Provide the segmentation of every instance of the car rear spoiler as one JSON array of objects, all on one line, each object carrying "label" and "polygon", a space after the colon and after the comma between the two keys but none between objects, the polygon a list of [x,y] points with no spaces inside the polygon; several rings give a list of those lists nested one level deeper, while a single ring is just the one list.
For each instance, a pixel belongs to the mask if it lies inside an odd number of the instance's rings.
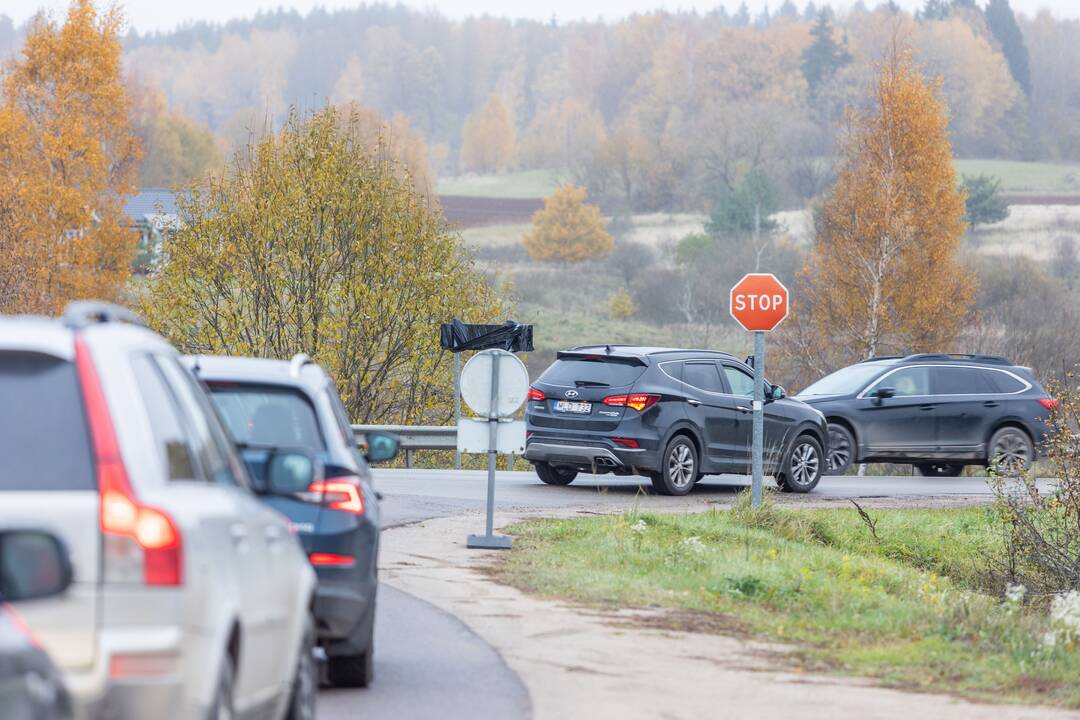
[{"label": "car rear spoiler", "polygon": [[574,350],[572,351],[559,351],[556,356],[559,360],[580,360],[598,362],[610,362],[636,366],[647,367],[648,365],[644,358],[637,355],[622,353],[621,354],[616,351],[607,352],[585,351]]}]

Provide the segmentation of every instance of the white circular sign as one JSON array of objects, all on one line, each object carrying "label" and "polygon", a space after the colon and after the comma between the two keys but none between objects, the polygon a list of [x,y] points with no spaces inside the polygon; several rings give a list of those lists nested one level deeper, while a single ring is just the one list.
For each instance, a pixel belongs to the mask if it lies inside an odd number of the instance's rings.
[{"label": "white circular sign", "polygon": [[493,386],[492,379],[494,363],[498,362],[498,376],[495,396],[497,400],[494,414],[501,418],[513,415],[525,402],[529,386],[529,379],[526,367],[517,356],[504,350],[492,349],[479,352],[467,362],[462,370],[460,381],[462,398],[471,409],[482,417],[489,417],[491,413]]}]

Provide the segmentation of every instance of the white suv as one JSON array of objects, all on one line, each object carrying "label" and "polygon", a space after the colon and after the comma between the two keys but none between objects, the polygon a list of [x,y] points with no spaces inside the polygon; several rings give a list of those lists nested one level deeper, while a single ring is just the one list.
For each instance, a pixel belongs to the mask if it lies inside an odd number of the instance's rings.
[{"label": "white suv", "polygon": [[[62,320],[34,317],[0,317],[0,525],[45,527],[64,539],[73,554],[74,582],[65,595],[26,606],[19,611],[62,671],[81,718],[199,719],[241,716],[313,718],[318,679],[311,605],[315,584],[314,572],[285,518],[259,501],[249,488],[247,473],[203,390],[179,361],[176,351],[124,309],[100,303],[72,303]],[[287,474],[317,473],[315,462],[305,469],[303,456],[280,458]]]}]

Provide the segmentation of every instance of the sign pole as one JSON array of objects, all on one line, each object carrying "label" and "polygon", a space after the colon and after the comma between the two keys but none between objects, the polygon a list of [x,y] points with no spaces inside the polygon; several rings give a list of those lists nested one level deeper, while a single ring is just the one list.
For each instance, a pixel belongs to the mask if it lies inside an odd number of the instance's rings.
[{"label": "sign pole", "polygon": [[492,363],[491,382],[491,404],[488,417],[489,427],[489,451],[487,497],[486,528],[486,537],[490,539],[493,534],[493,516],[495,481],[497,462],[497,438],[499,418],[498,411],[498,389],[500,357],[498,354],[493,354],[491,359]]},{"label": "sign pole", "polygon": [[[460,381],[461,371],[460,354],[456,350],[453,354],[454,405],[455,417],[455,426],[460,425],[461,415],[461,392]],[[462,460],[460,450],[455,450],[455,469],[461,469],[461,464]]]},{"label": "sign pole", "polygon": [[763,483],[763,442],[764,438],[763,417],[764,395],[764,378],[763,374],[765,353],[764,331],[754,331],[754,369],[752,458],[752,493],[751,497],[752,507],[757,508],[762,504]]}]

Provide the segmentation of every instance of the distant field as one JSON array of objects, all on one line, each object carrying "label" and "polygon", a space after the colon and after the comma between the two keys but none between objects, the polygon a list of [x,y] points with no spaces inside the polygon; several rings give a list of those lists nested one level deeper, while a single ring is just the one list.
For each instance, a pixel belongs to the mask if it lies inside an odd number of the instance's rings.
[{"label": "distant field", "polygon": [[451,195],[475,197],[512,198],[546,198],[558,184],[559,179],[556,174],[546,170],[533,170],[499,175],[486,175],[472,174],[442,178],[438,181],[438,193],[442,195]]},{"label": "distant field", "polygon": [[[626,233],[626,238],[659,249],[667,244],[675,242],[689,234],[702,232],[704,228],[705,216],[686,213],[671,214],[663,213],[652,213],[631,216],[629,229]],[[475,248],[507,247],[519,244],[522,237],[530,227],[530,223],[504,223],[463,228],[461,235],[466,245]]]},{"label": "distant field", "polygon": [[1072,164],[1061,164],[985,159],[956,159],[955,163],[958,173],[972,175],[985,174],[1001,178],[1001,190],[1012,192],[1080,192],[1080,165]]}]

